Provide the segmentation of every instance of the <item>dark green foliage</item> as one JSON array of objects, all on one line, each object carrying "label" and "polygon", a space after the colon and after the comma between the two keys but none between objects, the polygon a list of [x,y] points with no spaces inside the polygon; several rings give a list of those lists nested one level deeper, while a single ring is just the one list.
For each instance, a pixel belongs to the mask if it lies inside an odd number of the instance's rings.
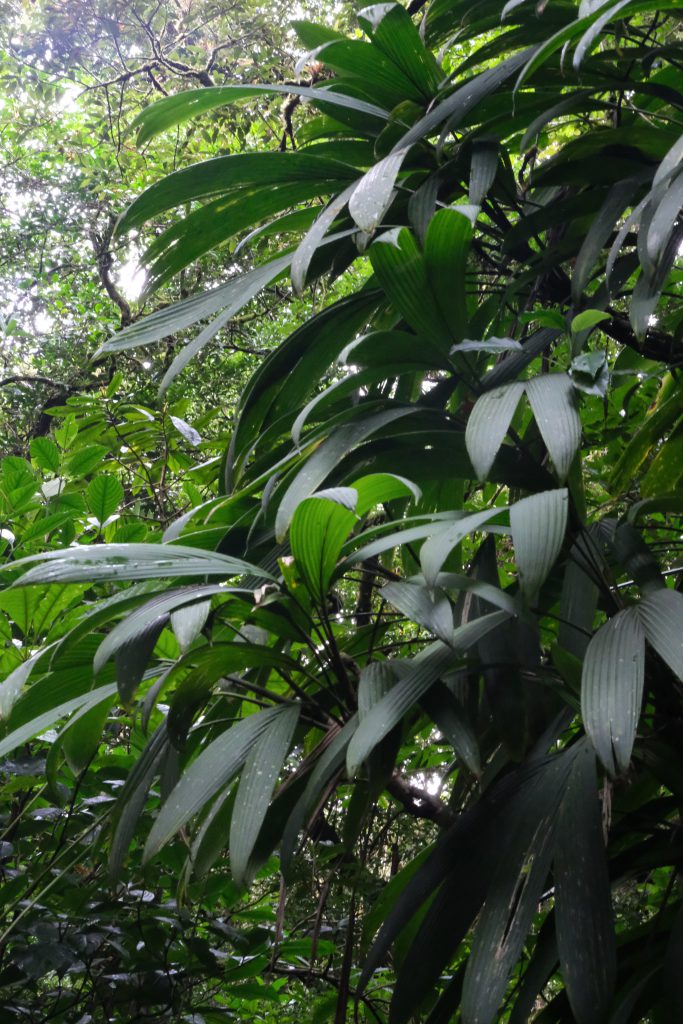
[{"label": "dark green foliage", "polygon": [[[662,1022],[674,1019],[681,999],[675,964],[681,944],[681,864],[683,601],[678,588],[681,502],[680,247],[683,241],[680,120],[683,92],[680,10],[674,4],[465,3],[434,0],[419,28],[400,4],[381,4],[358,14],[363,40],[300,24],[301,41],[332,74],[299,91],[315,112],[302,118],[298,151],[237,153],[193,165],[152,184],[121,217],[120,232],[178,208],[178,217],[147,250],[155,286],[213,247],[319,197],[327,203],[301,223],[298,246],[276,246],[215,288],[167,306],[104,343],[100,357],[159,342],[168,334],[211,319],[160,373],[160,393],[256,294],[290,273],[294,292],[332,278],[338,291],[264,359],[244,387],[227,437],[212,444],[222,461],[204,472],[216,491],[204,501],[187,488],[189,507],[159,538],[120,537],[107,521],[125,494],[106,430],[78,427],[70,440],[36,439],[28,461],[4,459],[1,497],[14,517],[64,514],[35,498],[36,474],[90,480],[84,497],[95,531],[77,536],[72,519],[54,520],[55,544],[19,545],[4,571],[6,629],[35,660],[9,657],[1,693],[5,755],[70,715],[48,754],[46,812],[84,787],[107,800],[92,862],[108,850],[110,877],[173,880],[180,906],[188,909],[222,886],[240,921],[242,887],[252,884],[257,900],[279,869],[313,923],[301,970],[312,986],[330,890],[340,903],[327,971],[336,993],[318,1017],[340,1024],[352,1011],[378,1022]],[[254,90],[228,87],[171,96],[137,116],[144,142]],[[255,949],[259,975],[299,963],[287,950],[280,902],[266,955],[248,928],[228,940]],[[103,767],[120,712],[110,712],[117,685],[131,739],[123,788],[113,787]],[[41,971],[23,964],[20,888],[8,897],[22,978]],[[43,624],[33,594],[65,600],[63,622]],[[302,874],[325,871],[316,908],[301,897]],[[203,935],[186,947],[211,973],[217,953]],[[65,826],[61,858],[89,859]],[[396,806],[416,822],[389,845]],[[242,990],[261,1002],[280,990],[268,981]],[[176,435],[193,448],[193,427],[175,417]]]}]

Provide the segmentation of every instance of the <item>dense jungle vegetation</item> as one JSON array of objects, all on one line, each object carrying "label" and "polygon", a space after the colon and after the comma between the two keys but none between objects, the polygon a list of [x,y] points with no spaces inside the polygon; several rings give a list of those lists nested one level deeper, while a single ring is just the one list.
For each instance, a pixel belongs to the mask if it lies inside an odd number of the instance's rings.
[{"label": "dense jungle vegetation", "polygon": [[299,1024],[678,1024],[683,1005],[683,7],[646,0],[420,0],[372,5],[306,0],[294,5],[243,0],[0,0],[0,1021],[4,1024],[148,1022]]}]

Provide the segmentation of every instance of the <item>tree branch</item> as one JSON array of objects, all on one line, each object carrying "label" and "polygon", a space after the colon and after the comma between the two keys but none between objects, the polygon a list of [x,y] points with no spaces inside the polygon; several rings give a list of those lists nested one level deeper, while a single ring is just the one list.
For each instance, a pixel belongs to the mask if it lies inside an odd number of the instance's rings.
[{"label": "tree branch", "polygon": [[16,383],[45,384],[55,388],[64,389],[68,388],[67,384],[39,375],[13,375],[0,380],[0,388]]},{"label": "tree branch", "polygon": [[432,821],[442,827],[446,827],[454,823],[455,818],[451,810],[439,797],[414,787],[402,777],[395,774],[388,783],[387,788],[388,792],[401,803],[405,811],[412,816]]},{"label": "tree branch", "polygon": [[125,327],[132,322],[132,314],[128,302],[118,289],[112,278],[111,272],[113,259],[110,246],[116,221],[114,215],[109,215],[107,225],[102,235],[98,234],[95,229],[91,229],[90,236],[95,253],[101,283],[110,298],[118,307],[121,313],[121,326]]}]

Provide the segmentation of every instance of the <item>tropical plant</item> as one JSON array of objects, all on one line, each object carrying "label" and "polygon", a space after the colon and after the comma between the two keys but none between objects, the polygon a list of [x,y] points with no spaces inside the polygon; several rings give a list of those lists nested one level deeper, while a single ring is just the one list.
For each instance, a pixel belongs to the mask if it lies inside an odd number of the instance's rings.
[{"label": "tropical plant", "polygon": [[[299,96],[317,112],[301,119],[293,149],[229,154],[176,171],[145,190],[120,217],[120,235],[181,209],[144,256],[151,287],[161,286],[213,247],[248,240],[253,262],[218,285],[135,321],[101,347],[103,357],[139,348],[203,323],[160,376],[160,395],[247,304],[274,281],[298,294],[319,278],[341,278],[345,288],[266,357],[245,386],[220,465],[218,492],[167,526],[161,543],[81,543],[10,563],[11,597],[76,586],[85,606],[43,643],[37,634],[3,685],[4,755],[69,716],[49,751],[51,778],[73,793],[122,703],[131,765],[97,845],[115,882],[143,858],[147,877],[174,875],[181,905],[221,878],[227,846],[232,885],[245,892],[276,853],[285,882],[301,883],[301,835],[311,836],[349,908],[326,975],[335,988],[327,1019],[343,1022],[351,999],[364,1020],[595,1022],[670,1021],[680,1017],[682,728],[683,598],[677,587],[683,465],[680,362],[683,171],[680,7],[646,2],[531,4],[434,0],[418,29],[405,8],[391,2],[366,9],[352,38],[309,22],[295,25],[309,62],[326,69],[316,85],[229,85],[188,91],[152,104],[137,118],[139,144],[226,104],[275,93]],[[389,842],[392,804],[432,824],[421,849],[397,872]],[[305,970],[314,972],[324,901],[321,896]],[[277,918],[271,965],[283,934]]]}]

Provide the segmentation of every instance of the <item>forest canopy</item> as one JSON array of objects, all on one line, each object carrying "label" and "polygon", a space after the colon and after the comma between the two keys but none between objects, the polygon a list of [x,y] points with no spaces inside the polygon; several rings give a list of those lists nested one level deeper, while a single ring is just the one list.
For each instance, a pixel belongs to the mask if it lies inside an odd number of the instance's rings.
[{"label": "forest canopy", "polygon": [[683,37],[680,5],[639,0],[495,0],[354,4],[309,0],[293,9],[246,0],[68,0],[0,3],[0,422],[0,1009],[7,1022],[280,1022],[406,1024],[668,1024],[683,1019],[683,529],[683,306]]}]

